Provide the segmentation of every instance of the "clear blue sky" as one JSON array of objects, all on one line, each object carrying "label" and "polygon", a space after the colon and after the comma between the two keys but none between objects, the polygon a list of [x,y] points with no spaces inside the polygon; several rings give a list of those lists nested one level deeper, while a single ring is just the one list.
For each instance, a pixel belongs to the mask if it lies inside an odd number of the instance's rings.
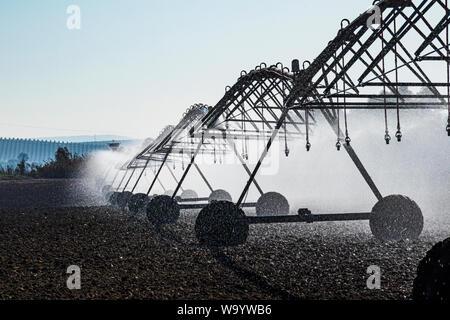
[{"label": "clear blue sky", "polygon": [[[313,59],[335,35],[342,18],[352,19],[370,7],[372,1],[350,0],[337,1],[333,0],[312,1],[294,0],[157,0],[42,0],[38,1],[16,0],[1,0],[0,5],[0,137],[33,137],[94,134],[116,134],[141,138],[155,135],[167,124],[176,123],[189,105],[200,102],[213,105],[223,96],[225,85],[233,85],[242,69],[251,69],[262,61],[271,64],[279,61],[289,65],[292,59]],[[68,30],[66,9],[73,3],[81,8],[81,30]]]}]

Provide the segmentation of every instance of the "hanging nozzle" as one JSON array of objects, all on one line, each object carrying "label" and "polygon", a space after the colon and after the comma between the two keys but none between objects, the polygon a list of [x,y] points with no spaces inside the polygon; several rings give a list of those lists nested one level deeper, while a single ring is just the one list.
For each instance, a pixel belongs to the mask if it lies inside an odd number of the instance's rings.
[{"label": "hanging nozzle", "polygon": [[403,136],[400,130],[398,130],[396,134],[397,141],[400,142],[402,141],[402,138]]},{"label": "hanging nozzle", "polygon": [[349,136],[346,136],[345,141],[348,147],[349,145],[350,147],[351,139]]},{"label": "hanging nozzle", "polygon": [[392,138],[391,137],[389,134],[389,132],[386,132],[385,139],[387,145],[389,145]]},{"label": "hanging nozzle", "polygon": [[306,150],[309,152],[311,149],[311,144],[309,141],[306,145]]}]

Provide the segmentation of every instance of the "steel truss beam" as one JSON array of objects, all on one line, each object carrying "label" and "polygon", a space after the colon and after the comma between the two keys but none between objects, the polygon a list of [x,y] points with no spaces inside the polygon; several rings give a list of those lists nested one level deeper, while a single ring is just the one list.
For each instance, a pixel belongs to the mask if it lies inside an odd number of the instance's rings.
[{"label": "steel truss beam", "polygon": [[[308,150],[310,136],[316,122],[316,111],[320,111],[337,135],[339,144],[342,136],[348,138],[345,149],[377,199],[381,199],[382,195],[353,149],[348,129],[347,110],[384,110],[387,124],[387,110],[397,110],[397,135],[401,133],[401,113],[406,110],[423,109],[449,109],[449,119],[447,130],[450,134],[450,62],[448,28],[450,14],[446,1],[434,0],[383,0],[376,3],[383,15],[380,28],[372,30],[367,23],[373,13],[365,12],[347,25],[342,24],[338,34],[312,63],[303,63],[303,70],[294,63],[292,72],[281,64],[269,66],[262,64],[248,73],[243,71],[235,84],[227,88],[224,96],[214,107],[195,105],[183,117],[178,125],[166,128],[154,142],[149,145],[127,165],[127,169],[143,168],[134,189],[149,163],[156,163],[159,167],[156,178],[166,163],[188,163],[173,195],[174,199],[193,164],[211,191],[211,185],[195,163],[196,156],[200,151],[212,156],[219,152],[233,152],[250,176],[236,204],[242,205],[252,183],[262,192],[255,178],[275,138],[283,134],[286,141],[306,136]],[[247,143],[261,139],[267,144],[252,172],[246,162]],[[429,69],[430,64],[444,66],[447,73],[447,82],[437,79]],[[423,90],[419,94],[413,95],[406,92],[404,87],[413,87]],[[420,40],[415,42],[405,40],[410,36]],[[235,140],[230,142],[229,136],[234,136]],[[340,124],[343,112],[344,125]],[[438,11],[442,16],[436,17]]]}]

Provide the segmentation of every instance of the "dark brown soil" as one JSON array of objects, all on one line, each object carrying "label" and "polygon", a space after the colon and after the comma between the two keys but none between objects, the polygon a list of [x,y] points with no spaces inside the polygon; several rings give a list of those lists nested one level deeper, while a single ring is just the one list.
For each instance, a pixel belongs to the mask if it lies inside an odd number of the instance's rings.
[{"label": "dark brown soil", "polygon": [[88,184],[84,180],[56,179],[52,180],[42,179],[26,179],[24,180],[0,181],[0,208],[29,208],[83,206],[89,206],[98,203],[99,199],[91,188],[87,187]]},{"label": "dark brown soil", "polygon": [[[420,241],[384,244],[374,240],[366,223],[361,222],[314,224],[252,226],[248,242],[243,246],[225,249],[210,249],[199,246],[194,234],[195,212],[184,212],[176,224],[157,230],[143,215],[132,219],[128,213],[103,206],[91,207],[62,207],[57,205],[60,196],[56,195],[50,203],[53,208],[12,208],[6,204],[0,211],[0,299],[189,299],[409,299],[418,262],[435,243],[449,236],[448,226],[427,221],[426,229]],[[59,181],[29,182],[33,191],[26,192],[27,199],[24,203],[31,204],[33,198],[53,198],[41,190],[62,190],[71,183],[67,180],[63,188]],[[382,290],[371,290],[366,289],[367,267],[378,264],[382,271]],[[66,288],[67,269],[71,264],[81,267],[81,290],[73,291]],[[0,187],[0,204],[9,203],[3,197],[6,185],[2,183]],[[19,182],[10,189],[27,191],[26,183]]]}]

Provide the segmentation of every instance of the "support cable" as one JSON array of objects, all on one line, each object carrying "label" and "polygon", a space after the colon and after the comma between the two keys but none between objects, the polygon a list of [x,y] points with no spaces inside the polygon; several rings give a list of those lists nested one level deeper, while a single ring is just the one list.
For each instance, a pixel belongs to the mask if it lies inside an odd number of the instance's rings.
[{"label": "support cable", "polygon": [[[449,27],[447,23],[446,32],[446,41],[447,49],[446,47],[447,57],[447,85],[448,113],[448,123],[446,129],[449,137],[450,135],[450,60],[449,41]],[[446,5],[446,8],[448,8],[448,0],[445,1]]]},{"label": "support cable", "polygon": [[394,18],[394,30],[395,44],[394,48],[395,62],[395,67],[396,87],[396,97],[397,117],[397,128],[396,137],[398,142],[401,142],[402,138],[401,126],[400,119],[399,95],[399,89],[398,82],[399,84],[398,64],[398,60],[397,39],[397,25],[396,18]]},{"label": "support cable", "polygon": [[[287,135],[287,125],[286,120],[285,118],[284,125],[284,131],[285,153],[286,157],[289,157],[290,151],[288,146]],[[283,80],[282,85],[282,90],[283,104],[284,102],[285,96],[284,98],[285,92],[285,84]]]},{"label": "support cable", "polygon": [[[337,105],[337,141],[336,145],[337,151],[340,151],[342,147],[341,138],[340,131],[341,133],[340,122],[340,118],[339,97],[338,95],[336,99]],[[336,81],[336,92],[339,92],[339,81]],[[335,66],[335,70],[336,76],[338,73],[338,63],[336,63]],[[337,55],[335,51],[334,55],[334,59],[337,60]]]},{"label": "support cable", "polygon": [[[347,110],[346,101],[346,87],[345,78],[343,81],[343,87],[344,91],[343,98],[343,109],[344,115],[345,133],[346,137],[345,138],[346,145],[349,146],[351,142],[351,138],[349,137],[348,124]],[[342,60],[344,64],[344,57]]]},{"label": "support cable", "polygon": [[311,144],[309,140],[309,112],[307,107],[305,107],[305,114],[306,132],[306,150],[309,152],[311,148]]},{"label": "support cable", "polygon": [[244,160],[246,160],[245,147],[245,139],[246,133],[245,120],[244,116],[245,110],[243,106],[242,119],[242,129],[243,135],[241,143],[242,142],[241,150],[242,148],[242,156]]},{"label": "support cable", "polygon": [[182,170],[184,171],[185,170],[184,159],[184,154],[183,150],[180,151],[182,163]]},{"label": "support cable", "polygon": [[[391,140],[391,137],[389,132],[388,121],[387,101],[386,94],[386,82],[384,81],[383,80],[384,109],[385,130],[385,141],[387,145],[389,145]],[[381,34],[382,52],[384,52],[385,45],[384,42],[384,29]],[[383,55],[382,62],[382,74],[385,74],[385,55]],[[383,16],[381,16],[381,25],[383,25]],[[386,74],[386,79],[388,78]]]},{"label": "support cable", "polygon": [[214,164],[218,163],[217,162],[216,147],[216,137],[214,136],[212,137],[213,141],[213,148]]},{"label": "support cable", "polygon": [[[348,125],[347,110],[346,101],[347,103],[346,94],[346,75],[347,77],[345,70],[345,55],[343,55],[342,58],[342,67],[344,71],[344,73],[342,78],[343,84],[343,92],[344,90],[343,98],[344,112],[345,132],[346,138],[345,136],[345,141],[348,147],[349,145],[350,147],[351,139],[349,136]],[[344,30],[344,22],[350,22],[346,19],[345,19],[341,21],[341,32],[345,31]],[[344,45],[345,43],[345,40],[342,45],[342,51],[343,53],[345,49]]]}]

